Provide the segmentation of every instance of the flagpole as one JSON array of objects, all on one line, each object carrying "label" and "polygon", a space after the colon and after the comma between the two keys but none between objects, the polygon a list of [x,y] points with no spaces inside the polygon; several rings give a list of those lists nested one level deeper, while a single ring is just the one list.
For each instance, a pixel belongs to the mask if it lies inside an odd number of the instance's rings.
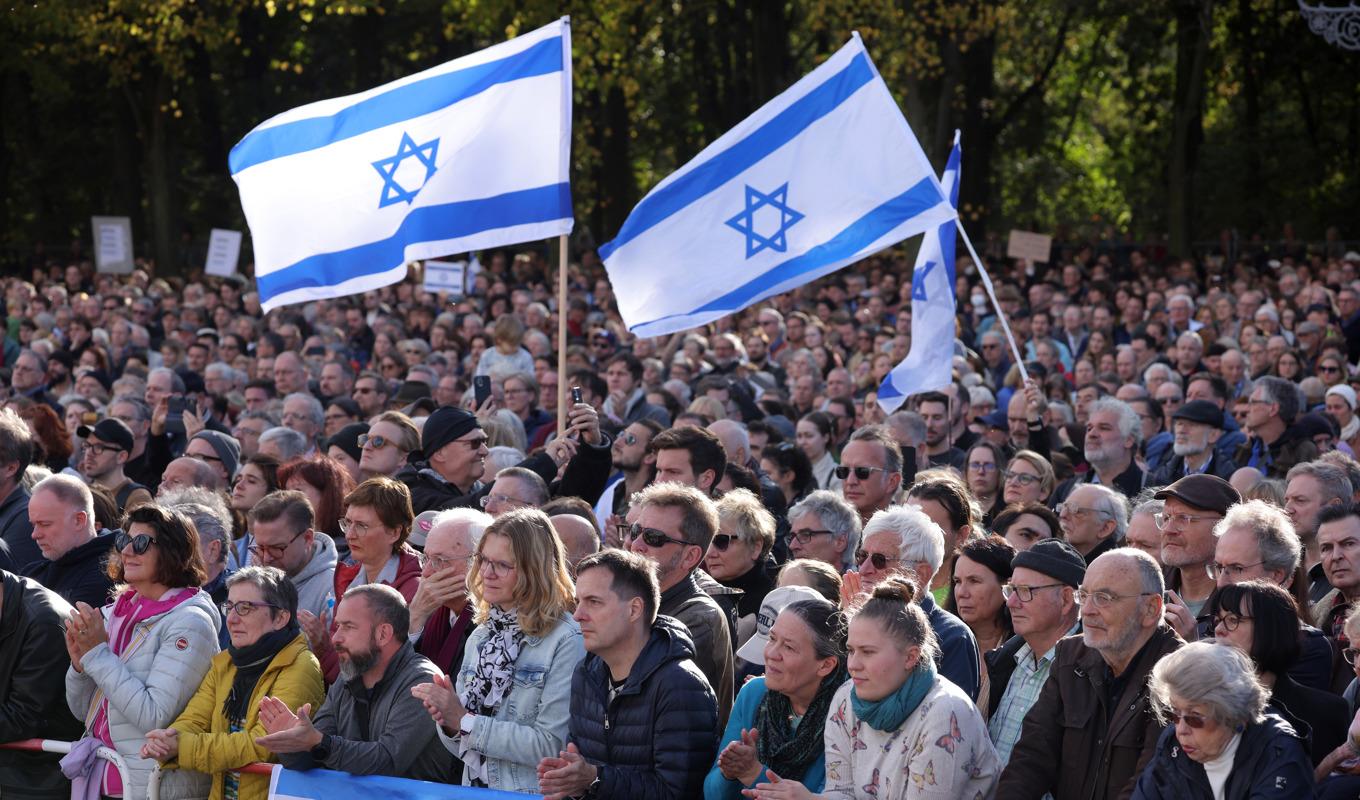
[{"label": "flagpole", "polygon": [[558,347],[557,428],[560,436],[566,431],[567,410],[567,386],[566,363],[567,337],[567,317],[568,311],[567,298],[568,244],[566,234],[561,234],[559,238],[558,325]]},{"label": "flagpole", "polygon": [[977,267],[986,292],[990,299],[1010,345],[1017,366],[1019,370],[1022,381],[1028,381],[1029,377],[1024,364],[1024,359],[1004,313],[997,300],[991,280],[984,263],[975,250],[960,217],[957,221],[956,226],[974,263]]}]

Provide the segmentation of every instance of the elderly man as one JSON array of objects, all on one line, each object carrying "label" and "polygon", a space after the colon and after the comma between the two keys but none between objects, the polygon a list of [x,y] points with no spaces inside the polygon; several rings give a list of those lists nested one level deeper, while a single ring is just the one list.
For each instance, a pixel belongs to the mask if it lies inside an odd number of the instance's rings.
[{"label": "elderly man", "polygon": [[[188,487],[164,495],[157,501],[163,506],[181,512],[192,521],[199,537],[199,549],[206,577],[199,587],[212,598],[215,607],[219,608],[228,595],[227,579],[236,571],[228,564],[231,547],[232,516],[218,493],[198,487]],[[219,645],[224,649],[230,645],[230,636],[223,613],[219,629]]]},{"label": "elderly man", "polygon": [[256,410],[243,412],[238,418],[236,423],[231,432],[231,436],[238,441],[240,448],[239,461],[244,463],[259,452],[261,436],[270,428],[279,427],[277,419],[266,410]]},{"label": "elderly man", "polygon": [[185,450],[184,456],[204,461],[215,468],[222,487],[230,486],[235,477],[241,459],[241,445],[235,438],[227,434],[212,430],[205,430],[197,433],[190,440]]},{"label": "elderly man", "polygon": [[175,459],[167,466],[157,493],[158,497],[174,490],[196,486],[207,488],[214,491],[219,491],[225,488],[217,468],[203,461],[186,456]]},{"label": "elderly man", "polygon": [[540,407],[540,385],[532,374],[517,372],[504,377],[503,390],[506,408],[516,415],[524,426],[527,438],[531,443],[544,425],[555,425],[555,416]]},{"label": "elderly man", "polygon": [[1288,514],[1296,534],[1304,547],[1303,556],[1309,582],[1308,591],[1311,603],[1318,603],[1332,588],[1321,564],[1322,558],[1317,538],[1319,514],[1326,507],[1350,505],[1353,489],[1346,472],[1342,467],[1321,461],[1314,461],[1294,466],[1288,473],[1285,494],[1285,510]]},{"label": "elderly man", "polygon": [[899,445],[884,426],[872,425],[855,430],[842,452],[840,465],[833,473],[842,481],[841,492],[844,499],[858,511],[862,521],[867,521],[875,512],[888,508],[902,481],[902,455]]},{"label": "elderly man", "polygon": [[1311,439],[1297,434],[1290,428],[1300,411],[1300,394],[1296,385],[1281,378],[1266,376],[1256,380],[1249,398],[1249,407],[1244,426],[1249,434],[1247,441],[1236,451],[1233,461],[1240,467],[1254,467],[1270,478],[1285,478],[1293,466],[1313,460],[1318,456],[1318,449]]},{"label": "elderly man", "polygon": [[408,639],[409,612],[399,592],[380,583],[351,587],[336,612],[336,631],[333,637],[344,678],[333,683],[320,709],[301,708],[296,715],[278,698],[268,696],[261,701],[259,719],[268,734],[255,740],[258,745],[278,754],[284,766],[291,769],[325,768],[360,775],[386,775],[442,783],[457,781],[448,751],[442,745],[420,699],[410,690],[444,677],[430,660],[418,654]]},{"label": "elderly man", "polygon": [[980,661],[977,643],[970,629],[957,617],[937,605],[928,589],[944,561],[945,536],[941,528],[916,506],[893,506],[875,514],[864,527],[862,543],[855,556],[859,571],[846,573],[842,589],[843,600],[848,604],[861,603],[868,593],[891,574],[902,574],[910,577],[921,590],[917,602],[929,620],[940,645],[939,672],[975,699],[980,686]]},{"label": "elderly man", "polygon": [[251,564],[278,568],[288,575],[298,592],[298,609],[319,618],[326,618],[334,604],[334,573],[338,558],[335,544],[329,536],[314,529],[314,511],[307,497],[299,491],[280,490],[268,494],[248,512],[250,542],[249,549]]},{"label": "elderly man", "polygon": [[1204,351],[1203,340],[1196,334],[1187,332],[1182,334],[1176,339],[1175,358],[1177,372],[1184,378],[1207,369],[1202,360]]},{"label": "elderly man", "polygon": [[294,392],[285,397],[281,419],[283,426],[300,433],[309,445],[307,456],[313,453],[324,428],[324,409],[317,398],[305,392]]},{"label": "elderly man", "polygon": [[72,476],[60,474],[52,475],[35,485],[27,511],[33,530],[32,537],[43,557],[24,567],[24,574],[38,581],[73,605],[83,601],[96,609],[109,602],[113,584],[107,573],[106,561],[114,546],[114,533],[97,533],[92,494],[84,482]]},{"label": "elderly man", "polygon": [[306,365],[298,354],[286,349],[275,357],[273,368],[273,376],[276,393],[280,396],[285,396],[296,393],[309,393],[309,375]]},{"label": "elderly man", "polygon": [[1145,552],[1160,564],[1162,543],[1160,531],[1157,526],[1156,517],[1163,511],[1164,505],[1163,501],[1148,497],[1132,507],[1129,516],[1129,521],[1125,532],[1124,545]]},{"label": "elderly man", "polygon": [[539,508],[549,500],[549,490],[547,484],[541,476],[531,470],[520,467],[508,467],[498,472],[489,492],[481,498],[481,506],[494,518],[519,508]]},{"label": "elderly man", "polygon": [[1127,547],[1105,553],[1089,565],[1077,595],[1083,633],[1058,642],[1048,679],[1023,723],[1021,734],[998,784],[997,798],[1038,798],[1048,793],[1056,800],[1127,797],[1151,756],[1163,727],[1151,712],[1146,685],[1151,669],[1161,657],[1179,648],[1182,643],[1171,628],[1162,624],[1164,584],[1159,566],[1146,554]]},{"label": "elderly man", "polygon": [[1148,483],[1152,485],[1167,485],[1184,476],[1205,473],[1227,480],[1236,469],[1235,464],[1218,452],[1217,444],[1223,433],[1223,413],[1221,408],[1206,400],[1191,400],[1171,414],[1174,437],[1172,448],[1173,456],[1150,477]]},{"label": "elderly man", "polygon": [[158,485],[166,462],[153,459],[147,448],[149,440],[151,420],[151,410],[139,396],[128,394],[116,396],[108,406],[108,416],[122,422],[133,433],[133,445],[127,462],[123,468],[124,474],[133,481],[149,488]]},{"label": "elderly man", "polygon": [[553,513],[549,518],[563,544],[569,570],[574,574],[577,566],[582,560],[600,549],[601,538],[593,520],[576,513]]},{"label": "elderly man", "polygon": [[24,474],[34,456],[34,439],[28,424],[11,408],[0,409],[0,569],[17,570],[39,558],[40,554],[31,537],[32,529],[27,512],[29,494],[21,482]]},{"label": "elderly man", "polygon": [[791,526],[788,541],[791,558],[808,558],[821,561],[842,572],[854,567],[855,551],[859,545],[862,525],[858,511],[838,494],[828,490],[819,490],[811,493],[790,509],[787,516]]},{"label": "elderly man", "polygon": [[[71,662],[62,628],[74,611],[69,602],[34,580],[0,570],[0,739],[7,741],[44,738],[71,741],[79,738],[84,726],[72,716],[66,702],[65,675]],[[0,796],[25,800],[64,800],[71,796],[70,782],[62,775],[56,755],[5,751],[0,756]]]},{"label": "elderly man", "polygon": [[[1287,515],[1275,506],[1260,500],[1250,500],[1233,506],[1215,527],[1216,547],[1210,569],[1219,587],[1252,580],[1267,580],[1288,590],[1297,597],[1306,588],[1293,586],[1295,572],[1300,562],[1301,544]],[[1332,651],[1320,629],[1301,622],[1302,644],[1299,658],[1289,670],[1289,677],[1301,684],[1329,691],[1332,666]],[[1198,632],[1201,637],[1212,635],[1212,620],[1204,620]]]},{"label": "elderly man", "polygon": [[1049,677],[1058,641],[1077,632],[1078,606],[1074,594],[1085,576],[1087,565],[1081,555],[1063,541],[1050,539],[1041,541],[1013,557],[1011,579],[1002,588],[1016,635],[996,650],[986,655],[989,683],[989,732],[1002,764],[1006,763],[1020,735],[1024,717],[1037,700],[1041,689]]},{"label": "elderly man", "polygon": [[1074,477],[1059,485],[1054,493],[1053,500],[1055,504],[1067,499],[1076,487],[1084,483],[1094,483],[1114,489],[1128,498],[1136,496],[1143,488],[1146,476],[1134,458],[1142,439],[1142,427],[1137,413],[1128,404],[1108,396],[1090,404],[1085,439],[1085,456],[1091,467],[1085,477]]},{"label": "elderly man", "polygon": [[1240,494],[1226,481],[1213,475],[1195,474],[1184,477],[1155,494],[1154,499],[1164,500],[1163,512],[1155,518],[1162,533],[1161,563],[1170,570],[1168,587],[1167,620],[1187,641],[1197,638],[1197,621],[1215,586],[1215,580],[1209,573],[1216,547],[1215,527],[1231,507],[1241,501]]},{"label": "elderly man", "polygon": [[433,513],[421,560],[422,570],[421,581],[410,605],[411,619],[410,639],[415,642],[417,652],[429,659],[447,675],[456,676],[463,661],[464,647],[475,626],[473,619],[475,608],[468,600],[466,581],[469,567],[483,533],[493,520],[488,514],[468,508],[457,508]]},{"label": "elderly man", "polygon": [[1081,485],[1063,502],[1058,504],[1057,511],[1064,539],[1081,554],[1089,564],[1105,552],[1121,546],[1127,529],[1128,499],[1104,485]]},{"label": "elderly man", "polygon": [[732,619],[706,592],[696,577],[713,537],[718,532],[719,520],[715,503],[697,488],[673,483],[656,483],[641,492],[635,505],[638,515],[627,535],[629,549],[648,558],[657,565],[657,577],[661,592],[659,613],[676,618],[688,629],[695,648],[695,659],[718,698],[719,728],[725,725],[733,702],[734,676]]},{"label": "elderly man", "polygon": [[290,428],[280,426],[267,429],[259,437],[258,453],[271,456],[284,463],[303,456],[307,452],[308,444],[305,436]]}]

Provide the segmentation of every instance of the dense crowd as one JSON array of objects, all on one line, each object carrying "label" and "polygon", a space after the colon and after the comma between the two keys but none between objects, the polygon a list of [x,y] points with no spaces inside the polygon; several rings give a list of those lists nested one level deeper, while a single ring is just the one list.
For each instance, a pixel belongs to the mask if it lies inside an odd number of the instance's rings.
[{"label": "dense crowd", "polygon": [[[242,279],[96,274],[87,260],[35,261],[30,275],[2,279],[8,321],[0,364],[0,742],[39,737],[76,742],[67,757],[0,749],[0,798],[143,798],[154,778],[164,799],[265,800],[270,779],[241,769],[259,761],[572,798],[1354,798],[1360,791],[1360,275],[1360,253],[1294,251],[1195,261],[1128,248],[1066,245],[1052,266],[996,259],[991,270],[1013,347],[970,262],[960,261],[952,381],[885,413],[876,389],[912,346],[910,263],[887,253],[689,333],[639,340],[626,330],[598,257],[584,249],[569,269],[570,300],[558,308],[555,272],[538,252],[491,253],[462,298],[424,293],[418,275],[380,291],[263,312]],[[95,755],[101,746],[119,753],[125,773]]]}]

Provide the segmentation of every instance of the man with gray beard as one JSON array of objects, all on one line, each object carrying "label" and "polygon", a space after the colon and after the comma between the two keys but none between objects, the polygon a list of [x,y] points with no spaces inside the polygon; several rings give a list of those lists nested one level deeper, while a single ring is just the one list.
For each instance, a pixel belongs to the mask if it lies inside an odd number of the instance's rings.
[{"label": "man with gray beard", "polygon": [[1174,436],[1173,457],[1149,478],[1148,485],[1168,485],[1188,475],[1208,474],[1228,480],[1236,468],[1234,463],[1217,452],[1217,444],[1223,434],[1222,425],[1223,413],[1217,405],[1207,400],[1194,400],[1185,404],[1172,415]]},{"label": "man with gray beard", "polygon": [[1096,483],[1110,488],[1129,498],[1137,496],[1147,482],[1147,475],[1135,461],[1134,456],[1141,442],[1142,430],[1139,417],[1131,406],[1115,398],[1107,397],[1092,402],[1088,408],[1084,454],[1090,468],[1086,473],[1065,481],[1056,488],[1050,500],[1054,507],[1066,499],[1078,485],[1089,483]]}]

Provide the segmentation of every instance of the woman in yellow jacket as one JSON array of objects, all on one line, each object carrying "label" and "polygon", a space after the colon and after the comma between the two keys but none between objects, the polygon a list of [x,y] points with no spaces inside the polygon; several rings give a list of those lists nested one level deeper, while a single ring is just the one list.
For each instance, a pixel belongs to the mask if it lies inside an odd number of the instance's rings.
[{"label": "woman in yellow jacket", "polygon": [[298,592],[284,572],[272,567],[248,566],[228,578],[228,600],[222,604],[232,645],[213,659],[211,669],[184,711],[168,728],[149,731],[141,756],[157,759],[166,766],[199,771],[213,776],[210,800],[267,800],[269,776],[242,774],[236,771],[249,763],[272,760],[271,752],[256,745],[254,739],[267,733],[257,719],[260,700],[267,695],[281,698],[293,711],[307,703],[315,711],[326,698],[320,668],[296,622]]}]

